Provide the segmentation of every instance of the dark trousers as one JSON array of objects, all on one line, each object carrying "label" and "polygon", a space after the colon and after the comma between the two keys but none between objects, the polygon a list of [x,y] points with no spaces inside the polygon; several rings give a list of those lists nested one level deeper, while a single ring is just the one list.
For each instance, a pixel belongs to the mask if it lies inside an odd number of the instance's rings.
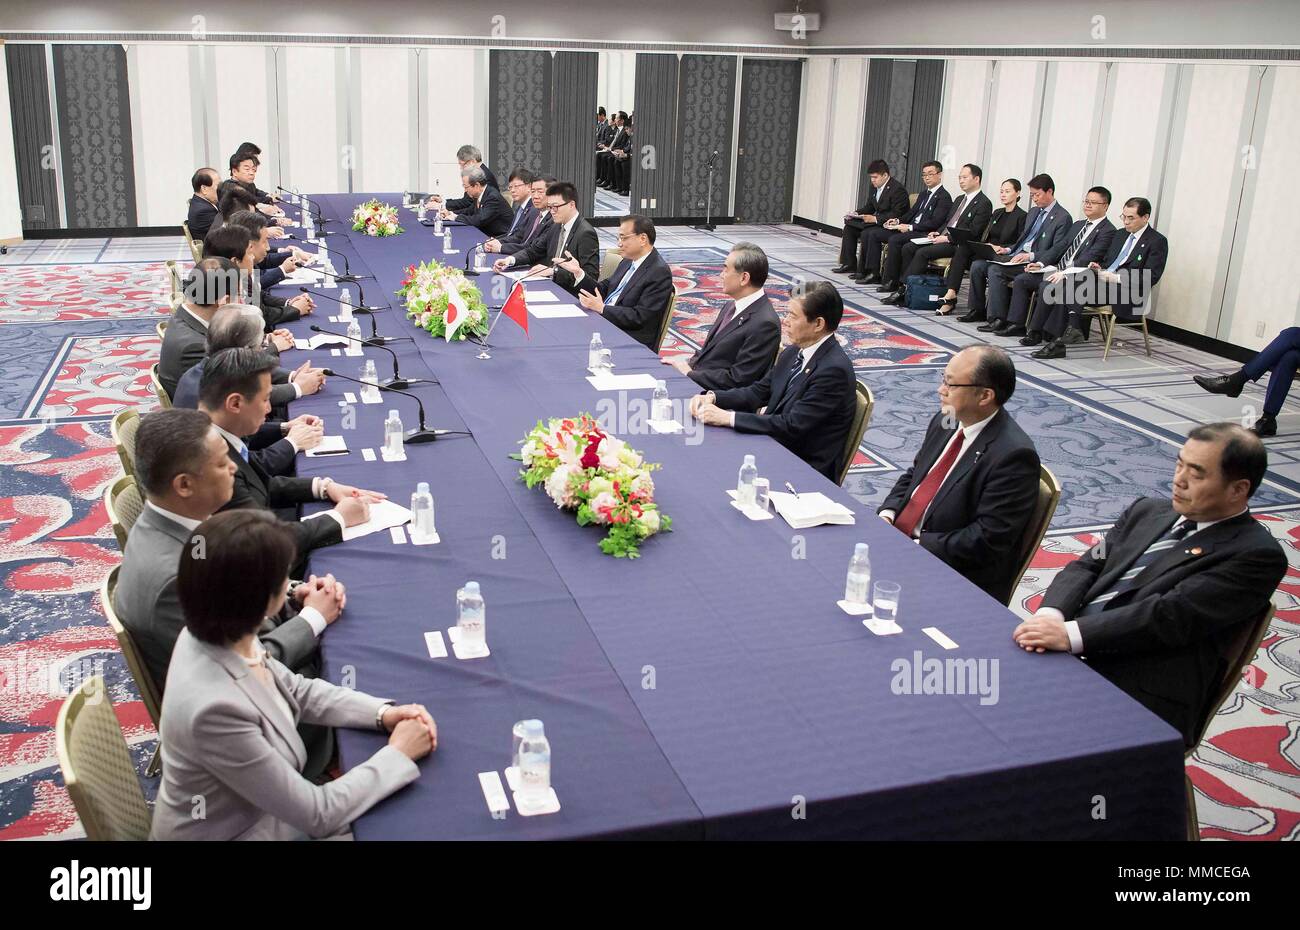
[{"label": "dark trousers", "polygon": [[910,248],[914,250],[918,247],[911,244],[910,239],[919,237],[913,232],[896,232],[888,238],[888,252],[884,259],[881,275],[882,281],[893,282],[900,282],[900,273],[905,259],[910,260],[912,254],[906,251]]},{"label": "dark trousers", "polygon": [[613,156],[607,151],[605,152],[598,152],[596,158],[596,176],[598,183],[611,184],[611,179],[610,175],[613,162]]},{"label": "dark trousers", "polygon": [[957,248],[949,243],[925,245],[915,245],[909,242],[901,250],[900,264],[903,269],[896,280],[901,284],[906,282],[909,277],[924,274],[930,262],[943,258],[951,257]]},{"label": "dark trousers", "polygon": [[1300,365],[1300,327],[1291,327],[1281,331],[1258,355],[1243,367],[1243,372],[1252,381],[1256,381],[1266,373],[1271,372],[1267,388],[1263,414],[1275,417],[1281,410]]},{"label": "dark trousers", "polygon": [[990,320],[1007,318],[1012,279],[1023,272],[1016,268],[992,263],[986,263],[985,276],[986,281],[983,299],[983,305]]},{"label": "dark trousers", "polygon": [[1011,279],[1009,303],[1006,318],[1011,324],[1026,325],[1030,308],[1036,301],[1042,301],[1046,275],[1022,272]]},{"label": "dark trousers", "polygon": [[879,226],[875,226],[868,229],[862,236],[859,258],[859,271],[864,274],[870,272],[880,274],[882,246],[897,234],[893,229],[889,229]]},{"label": "dark trousers", "polygon": [[614,160],[614,187],[616,191],[622,192],[629,191],[630,187],[630,172],[631,156]]},{"label": "dark trousers", "polygon": [[963,245],[953,247],[950,263],[944,277],[944,285],[954,291],[960,290],[961,283],[967,269],[971,262],[971,256],[969,248]]},{"label": "dark trousers", "polygon": [[860,270],[857,261],[857,257],[860,239],[868,227],[860,218],[855,217],[846,221],[842,232],[839,259],[840,266],[851,266],[856,271]]}]

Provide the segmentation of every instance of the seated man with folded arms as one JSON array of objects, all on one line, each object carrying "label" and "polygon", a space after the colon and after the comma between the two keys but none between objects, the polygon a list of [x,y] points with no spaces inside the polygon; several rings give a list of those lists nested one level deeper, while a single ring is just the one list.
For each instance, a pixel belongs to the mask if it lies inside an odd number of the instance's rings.
[{"label": "seated man with folded arms", "polygon": [[222,184],[228,186],[239,185],[256,199],[256,210],[269,216],[282,216],[284,211],[276,205],[277,197],[257,188],[255,182],[260,163],[259,155],[261,150],[249,143],[244,144],[252,148],[241,147],[229,158],[230,178]]},{"label": "seated man with folded arms", "polygon": [[302,478],[268,474],[251,454],[243,438],[258,433],[269,411],[270,377],[276,365],[265,353],[250,349],[226,349],[208,358],[200,384],[199,409],[208,415],[228,445],[228,455],[236,468],[234,493],[222,510],[245,508],[296,512],[297,505],[317,500],[334,502],[335,507],[303,520],[291,519],[286,522],[298,544],[298,566],[311,550],[341,542],[343,528],[364,523],[369,519],[369,503],[386,499],[386,495],[337,483],[328,477]]},{"label": "seated man with folded arms", "polygon": [[580,304],[586,309],[601,315],[650,349],[656,350],[660,331],[674,291],[672,270],[654,247],[655,228],[652,220],[639,214],[622,217],[618,234],[619,249],[624,257],[609,278],[597,282],[587,277],[575,259],[567,259],[559,265],[575,276]]},{"label": "seated man with folded arms", "polygon": [[719,277],[724,292],[730,298],[721,308],[702,347],[688,359],[662,359],[663,364],[669,364],[707,390],[721,390],[748,386],[760,380],[772,366],[781,340],[781,322],[762,288],[768,276],[768,259],[760,247],[750,242],[738,242],[732,246]]},{"label": "seated man with folded arms", "polygon": [[504,236],[487,240],[484,247],[487,252],[499,253],[504,256],[513,255],[521,251],[538,239],[543,238],[549,233],[552,221],[547,206],[547,188],[557,182],[553,176],[534,177],[529,186],[529,205],[532,212],[526,217],[521,219],[513,230]]},{"label": "seated man with folded arms", "polygon": [[1015,628],[1014,641],[1029,652],[1066,651],[1085,657],[1088,665],[1170,724],[1191,748],[1247,626],[1260,619],[1288,566],[1287,557],[1271,533],[1249,512],[1249,501],[1267,471],[1267,452],[1259,437],[1235,423],[1216,423],[1192,428],[1178,455],[1170,498],[1140,498],[1130,505],[1099,543],[1060,572],[1048,588],[1035,615]]},{"label": "seated man with folded arms", "polygon": [[707,425],[733,428],[739,432],[771,436],[831,481],[837,481],[843,465],[846,443],[856,411],[856,377],[851,362],[834,335],[843,315],[843,302],[837,290],[827,282],[812,283],[803,294],[793,294],[782,323],[791,344],[764,377],[753,385],[697,395],[691,402],[691,413]]},{"label": "seated man with folded arms", "polygon": [[[200,524],[194,533],[207,541],[202,554],[185,545],[180,556],[175,589],[187,622],[171,657],[160,733],[163,773],[152,817],[152,840],[299,839],[347,835],[348,824],[375,804],[420,776],[416,761],[436,747],[437,729],[427,710],[419,705],[394,706],[392,702],[295,673],[263,647],[256,636],[267,613],[277,612],[285,600],[295,545],[283,526],[259,512],[219,513]],[[385,746],[338,778],[316,785],[307,769],[309,750],[294,728],[304,725],[369,729],[389,736]],[[195,815],[195,798],[203,799],[202,817]]]}]

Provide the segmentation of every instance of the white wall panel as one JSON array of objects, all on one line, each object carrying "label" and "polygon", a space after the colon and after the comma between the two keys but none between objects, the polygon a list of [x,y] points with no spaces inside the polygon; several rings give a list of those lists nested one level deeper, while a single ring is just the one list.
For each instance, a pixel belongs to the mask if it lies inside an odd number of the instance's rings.
[{"label": "white wall panel", "polygon": [[793,204],[793,215],[820,220],[826,185],[827,146],[834,67],[834,59],[827,57],[814,57],[809,59],[805,68],[805,79],[799,129],[797,138],[799,167],[795,181]]},{"label": "white wall panel", "polygon": [[1223,316],[1216,337],[1240,346],[1261,349],[1281,329],[1296,325],[1300,317],[1294,278],[1297,250],[1294,245],[1296,206],[1294,194],[1295,154],[1300,148],[1300,112],[1295,105],[1300,96],[1300,67],[1271,67],[1268,106],[1257,111],[1253,141],[1258,159],[1250,184],[1249,208],[1240,212],[1232,264],[1233,284],[1225,295]]},{"label": "white wall panel", "polygon": [[[215,95],[215,133],[209,128],[209,159],[223,178],[228,176],[228,160],[242,142],[251,141],[263,149],[257,183],[262,189],[272,191],[279,181],[274,144],[277,134],[272,104],[274,88],[270,71],[271,49],[265,46],[217,45],[211,49],[213,69],[208,74],[209,87],[205,89],[209,96]],[[315,108],[315,101],[306,96],[298,98],[306,107]]]},{"label": "white wall panel", "polygon": [[339,85],[335,48],[320,46],[286,46],[278,53],[285,57],[286,98],[292,102],[282,122],[281,132],[286,141],[285,186],[298,188],[304,192],[330,193],[342,191],[340,162],[344,155],[343,146],[347,143],[345,122],[339,118],[342,90]]},{"label": "white wall panel", "polygon": [[1225,239],[1235,221],[1239,200],[1238,145],[1250,76],[1250,66],[1197,65],[1186,68],[1185,113],[1172,138],[1167,181],[1163,192],[1160,229],[1171,240],[1170,258],[1159,289],[1158,317],[1160,321],[1196,332],[1212,335],[1221,300],[1215,284],[1217,272],[1223,266]]},{"label": "white wall panel", "polygon": [[[194,112],[190,72],[190,48],[183,45],[139,44],[128,47],[127,60],[131,102],[138,223],[143,226],[173,226],[183,221],[192,191],[189,180],[196,169],[208,165],[216,169],[222,178],[227,174],[227,160],[209,164],[204,153],[195,150],[195,135],[191,130],[194,120],[203,114]],[[265,147],[271,141],[265,137],[259,141]]]},{"label": "white wall panel", "polygon": [[4,45],[0,41],[0,242],[22,238],[21,208],[17,179],[17,169],[11,113],[8,103],[9,95]]},{"label": "white wall panel", "polygon": [[[460,196],[459,168],[454,155],[461,144],[472,144],[485,148],[485,140],[475,135],[486,121],[477,111],[487,97],[477,92],[477,82],[483,71],[479,66],[478,53],[472,49],[426,49],[423,54],[429,57],[422,103],[422,119],[428,127],[428,164],[424,166],[425,187],[438,190]],[[487,152],[488,163],[503,185],[513,166],[495,164]],[[552,166],[524,166],[535,170],[548,169]]]},{"label": "white wall panel", "polygon": [[400,191],[415,187],[411,161],[411,138],[418,128],[412,122],[411,99],[416,89],[411,86],[412,51],[399,47],[357,48],[351,75],[352,123],[352,139],[357,155],[352,187],[358,191]]},{"label": "white wall panel", "polygon": [[1109,104],[1100,141],[1096,178],[1113,192],[1114,199],[1108,216],[1118,226],[1123,202],[1131,196],[1145,196],[1153,202],[1155,224],[1159,229],[1162,205],[1156,202],[1167,137],[1161,118],[1163,99],[1173,83],[1174,65],[1135,63],[1115,63],[1110,70]]},{"label": "white wall panel", "polygon": [[[961,165],[968,163],[981,164],[983,148],[985,98],[992,72],[992,61],[958,59],[946,61],[945,94],[939,137],[939,159],[945,166],[945,186],[954,197],[960,196],[957,175]],[[1001,178],[989,176],[986,170],[983,189],[997,206],[996,190]]]},{"label": "white wall panel", "polygon": [[858,207],[858,185],[862,154],[863,120],[865,111],[868,59],[860,56],[838,58],[834,84],[829,167],[826,173],[827,183],[822,215],[819,221],[841,227],[843,215]]},{"label": "white wall panel", "polygon": [[[986,133],[986,156],[984,165],[986,176],[999,182],[1004,178],[1013,177],[1020,179],[1023,185],[1033,173],[1032,157],[1037,130],[1040,102],[1039,96],[1044,65],[1040,62],[1016,60],[1002,60],[996,63],[996,80]],[[1021,205],[1027,206],[1027,191],[1023,191]]]},{"label": "white wall panel", "polygon": [[1093,156],[1094,122],[1102,102],[1099,92],[1105,66],[1095,62],[1056,61],[1048,64],[1048,82],[1036,169],[1050,173],[1056,183],[1057,197],[1076,219],[1081,216],[1085,189],[1090,185],[1089,165]]},{"label": "white wall panel", "polygon": [[635,70],[635,52],[608,52],[598,52],[598,75],[597,106],[604,106],[611,117],[620,110],[630,113],[634,112]]}]

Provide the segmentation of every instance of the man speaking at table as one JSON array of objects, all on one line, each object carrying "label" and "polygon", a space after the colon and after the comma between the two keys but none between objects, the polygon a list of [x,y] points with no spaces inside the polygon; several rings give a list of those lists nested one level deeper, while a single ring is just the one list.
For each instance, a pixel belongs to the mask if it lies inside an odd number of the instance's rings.
[{"label": "man speaking at table", "polygon": [[497,259],[493,266],[497,273],[514,267],[528,267],[528,274],[537,277],[552,277],[555,283],[576,296],[579,290],[575,274],[558,264],[568,258],[575,259],[585,277],[592,281],[598,280],[599,254],[599,241],[595,230],[578,212],[576,204],[577,191],[573,184],[568,182],[556,182],[547,188],[547,207],[553,220],[551,231],[543,238],[536,238],[514,255]]},{"label": "man speaking at table", "polygon": [[1003,604],[1009,602],[1019,569],[1014,556],[1021,544],[1037,500],[1041,464],[1033,442],[1003,408],[1015,390],[1016,372],[1009,355],[998,347],[976,344],[956,353],[946,366],[938,390],[942,408],[931,420],[913,465],[901,475],[879,509],[879,515]]},{"label": "man speaking at table", "polygon": [[574,275],[580,304],[587,310],[600,314],[654,352],[658,350],[659,334],[673,294],[673,279],[671,269],[654,247],[655,228],[651,219],[641,215],[629,215],[621,219],[618,236],[619,247],[623,259],[609,278],[599,281],[587,278],[575,259],[567,259],[558,266]]},{"label": "man speaking at table", "polygon": [[763,378],[751,386],[701,394],[691,399],[691,413],[707,425],[731,427],[739,432],[770,435],[833,482],[837,480],[843,464],[846,441],[856,410],[856,378],[851,362],[834,335],[843,315],[843,301],[836,289],[827,282],[815,282],[801,295],[793,293],[782,325],[791,344]]},{"label": "man speaking at table", "polygon": [[1195,744],[1210,704],[1239,649],[1245,625],[1260,619],[1288,566],[1287,557],[1271,533],[1249,512],[1248,502],[1267,470],[1267,452],[1259,437],[1236,423],[1216,423],[1192,428],[1178,455],[1170,498],[1139,498],[1121,515],[1104,540],[1062,570],[1047,589],[1037,613],[1014,630],[1014,641],[1029,652],[1064,651],[1086,656],[1087,664],[1180,731],[1188,748]]}]

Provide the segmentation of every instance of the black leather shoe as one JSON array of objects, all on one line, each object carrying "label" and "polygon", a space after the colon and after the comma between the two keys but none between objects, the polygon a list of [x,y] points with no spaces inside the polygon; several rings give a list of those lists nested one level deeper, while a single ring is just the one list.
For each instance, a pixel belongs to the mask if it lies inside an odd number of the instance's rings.
[{"label": "black leather shoe", "polygon": [[904,294],[901,290],[889,294],[883,297],[881,301],[882,304],[893,306],[900,306],[903,304]]},{"label": "black leather shoe", "polygon": [[879,275],[873,272],[865,272],[861,278],[862,283],[869,284],[874,284],[880,282],[880,278]]},{"label": "black leather shoe", "polygon": [[1058,340],[1054,340],[1031,354],[1031,357],[1037,359],[1050,359],[1065,358],[1067,354],[1066,346]]},{"label": "black leather shoe", "polygon": [[854,266],[842,264],[831,269],[832,273],[841,274],[855,273]]},{"label": "black leather shoe", "polygon": [[1025,326],[1020,324],[1013,324],[1005,327],[997,334],[1004,337],[1022,337],[1026,335],[1027,331]]},{"label": "black leather shoe", "polygon": [[1060,338],[1060,341],[1066,346],[1082,344],[1087,341],[1087,336],[1084,335],[1081,330],[1072,326],[1067,328]]},{"label": "black leather shoe", "polygon": [[957,321],[963,323],[978,323],[986,321],[986,317],[984,313],[976,310],[968,310],[968,312],[958,317]]},{"label": "black leather shoe", "polygon": [[877,286],[877,290],[881,292],[893,292],[898,290],[902,287],[898,282],[890,280],[883,281]]},{"label": "black leather shoe", "polygon": [[854,273],[849,275],[849,279],[859,284],[864,284],[866,281],[866,276],[858,273]]},{"label": "black leather shoe", "polygon": [[977,330],[981,332],[987,332],[996,334],[1000,333],[1006,324],[1004,320],[1000,319],[993,319],[977,327]]},{"label": "black leather shoe", "polygon": [[1019,340],[1020,344],[1028,347],[1041,345],[1044,340],[1041,332],[1034,331],[1029,333]]},{"label": "black leather shoe", "polygon": [[[1193,376],[1194,382],[1207,392],[1235,397],[1239,396],[1245,383],[1245,378],[1239,372],[1232,375],[1217,377],[1210,377],[1199,375]],[[1276,427],[1275,420],[1270,417],[1261,417],[1260,420],[1268,419],[1274,422],[1272,435],[1276,434]]]},{"label": "black leather shoe", "polygon": [[1255,422],[1250,430],[1262,438],[1276,436],[1277,432],[1277,424],[1276,420],[1273,416],[1265,415],[1261,415]]}]

